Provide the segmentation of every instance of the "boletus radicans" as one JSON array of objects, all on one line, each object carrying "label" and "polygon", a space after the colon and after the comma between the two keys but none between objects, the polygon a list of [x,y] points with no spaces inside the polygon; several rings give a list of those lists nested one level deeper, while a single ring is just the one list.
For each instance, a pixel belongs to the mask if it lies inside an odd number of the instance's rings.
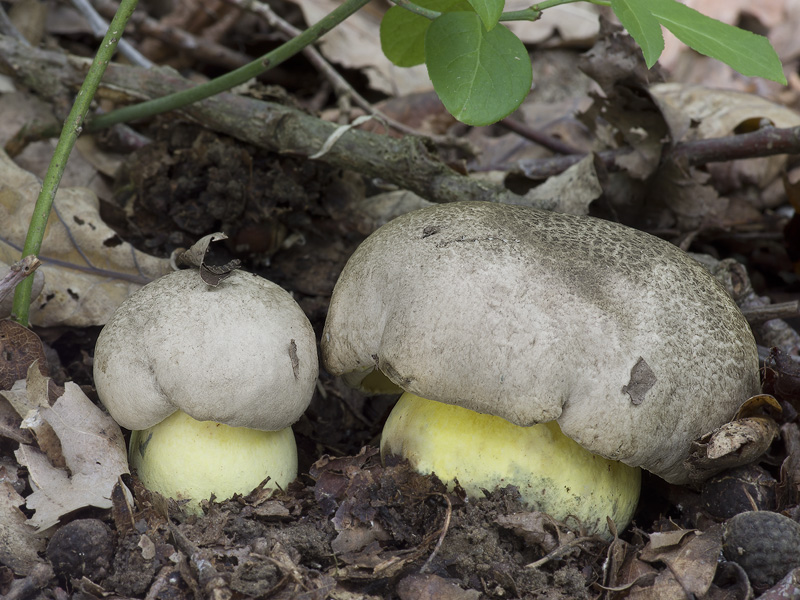
[{"label": "boletus radicans", "polygon": [[312,396],[318,372],[315,337],[310,322],[290,294],[272,282],[247,272],[235,271],[215,287],[204,282],[195,268],[171,273],[143,287],[122,304],[102,330],[97,342],[94,360],[94,377],[98,395],[113,418],[123,427],[133,430],[128,460],[146,488],[186,503],[189,510],[198,513],[201,501],[213,495],[219,500],[248,493],[269,477],[268,488],[285,487],[297,476],[297,451],[291,425],[303,414]]},{"label": "boletus radicans", "polygon": [[721,285],[685,252],[654,236],[601,219],[553,213],[532,208],[474,201],[433,206],[398,217],[367,237],[350,259],[336,285],[322,339],[323,362],[329,372],[366,391],[405,391],[389,417],[382,434],[381,455],[402,455],[421,473],[433,473],[446,482],[458,481],[470,496],[508,484],[516,486],[527,504],[560,520],[578,519],[586,530],[608,536],[607,516],[621,529],[630,522],[638,500],[641,467],[674,484],[688,482],[687,459],[692,440],[730,420],[743,401],[760,390],[756,344],[747,322]]}]

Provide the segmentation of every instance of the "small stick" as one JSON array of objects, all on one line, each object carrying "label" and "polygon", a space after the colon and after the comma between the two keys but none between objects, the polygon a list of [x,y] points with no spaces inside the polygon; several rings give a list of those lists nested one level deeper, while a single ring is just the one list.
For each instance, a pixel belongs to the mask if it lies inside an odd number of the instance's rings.
[{"label": "small stick", "polygon": [[439,494],[444,498],[447,504],[447,508],[444,520],[440,534],[434,549],[426,561],[420,569],[419,573],[426,573],[431,563],[439,551],[449,528],[452,512],[452,503],[446,494]]},{"label": "small stick", "polygon": [[585,536],[576,538],[560,546],[542,558],[527,565],[526,568],[537,568],[553,560],[556,560],[576,546],[586,542],[597,541],[597,536]]},{"label": "small stick", "polygon": [[34,255],[29,255],[11,265],[9,272],[0,280],[0,302],[14,290],[19,283],[32,273],[41,265],[41,261]]},{"label": "small stick", "polygon": [[754,324],[763,323],[770,320],[777,319],[785,319],[800,316],[800,301],[795,301],[752,307],[742,308],[742,312],[748,322]]}]

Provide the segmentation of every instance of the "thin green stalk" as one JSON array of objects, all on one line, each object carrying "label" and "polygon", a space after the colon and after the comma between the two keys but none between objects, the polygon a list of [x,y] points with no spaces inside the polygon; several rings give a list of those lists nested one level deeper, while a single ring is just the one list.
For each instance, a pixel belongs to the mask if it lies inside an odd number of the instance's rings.
[{"label": "thin green stalk", "polygon": [[[79,91],[65,123],[42,185],[31,220],[21,256],[36,255],[40,252],[47,222],[58,187],[71,151],[82,130],[90,105],[106,67],[112,58],[126,24],[136,7],[138,0],[122,0],[93,62]],[[12,315],[16,321],[26,326],[28,322],[33,278],[29,277],[18,285],[15,294]]]},{"label": "thin green stalk", "polygon": [[610,6],[610,0],[545,0],[531,6],[530,10],[542,11],[556,6],[584,1],[603,6]]},{"label": "thin green stalk", "polygon": [[[503,12],[498,20],[502,21],[535,21],[541,19],[541,10],[539,10],[539,5],[526,9],[514,11]],[[431,20],[434,20],[442,15],[442,13],[434,10],[423,7],[409,0],[392,0],[394,4],[413,13]],[[583,0],[561,0],[561,3],[570,2],[585,1]],[[541,3],[546,4],[547,2]]]},{"label": "thin green stalk", "polygon": [[180,108],[228,90],[249,80],[284,62],[314,42],[369,2],[371,0],[347,0],[345,2],[299,35],[258,59],[233,71],[208,82],[177,93],[116,110],[110,113],[93,118],[88,125],[89,131],[95,131],[119,123],[159,114]]}]

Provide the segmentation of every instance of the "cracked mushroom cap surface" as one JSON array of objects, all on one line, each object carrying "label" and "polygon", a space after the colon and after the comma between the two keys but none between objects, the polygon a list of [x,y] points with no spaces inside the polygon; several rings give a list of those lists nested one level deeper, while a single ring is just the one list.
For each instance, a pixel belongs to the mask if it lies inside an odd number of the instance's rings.
[{"label": "cracked mushroom cap surface", "polygon": [[371,235],[352,255],[336,285],[322,338],[322,358],[329,372],[358,380],[377,368],[401,389],[426,398],[499,416],[521,427],[556,420],[562,431],[592,453],[647,469],[672,483],[686,483],[688,474],[682,462],[688,457],[690,442],[732,418],[740,404],[760,388],[756,345],[747,321],[720,284],[685,252],[661,239],[621,225],[593,218],[553,213],[525,207],[479,202],[460,202],[418,210],[395,219]]},{"label": "cracked mushroom cap surface", "polygon": [[194,419],[269,431],[283,429],[296,421],[308,406],[316,383],[318,364],[314,332],[306,316],[290,294],[274,283],[253,274],[236,271],[214,288],[202,281],[196,268],[169,274],[143,287],[120,306],[101,332],[96,345],[94,361],[94,377],[98,395],[114,419],[126,429],[141,430],[155,425],[177,410],[182,410]]}]

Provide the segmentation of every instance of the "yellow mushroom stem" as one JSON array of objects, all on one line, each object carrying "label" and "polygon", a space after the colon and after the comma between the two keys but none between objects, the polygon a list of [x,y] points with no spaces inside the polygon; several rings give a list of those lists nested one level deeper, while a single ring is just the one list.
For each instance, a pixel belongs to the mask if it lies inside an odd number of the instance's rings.
[{"label": "yellow mushroom stem", "polygon": [[471,498],[482,498],[482,489],[491,490],[509,485],[518,487],[523,500],[532,508],[574,526],[580,524],[588,533],[609,536],[606,517],[613,519],[620,531],[629,524],[638,502],[641,480],[640,469],[594,455],[563,434],[555,421],[521,428],[499,417],[482,414],[460,407],[428,400],[405,392],[394,408],[385,425],[381,441],[381,456],[396,455],[408,459],[414,469],[423,474],[434,473],[451,487],[456,479]]},{"label": "yellow mushroom stem", "polygon": [[297,476],[297,448],[291,427],[276,431],[263,431],[239,427],[233,427],[211,421],[198,421],[181,411],[177,411],[150,429],[132,432],[129,453],[129,462],[146,488],[177,500],[188,500],[185,506],[187,511],[200,513],[200,500],[209,499],[213,493],[218,501],[230,498],[235,494],[248,494],[269,476],[268,488],[285,488]]}]

